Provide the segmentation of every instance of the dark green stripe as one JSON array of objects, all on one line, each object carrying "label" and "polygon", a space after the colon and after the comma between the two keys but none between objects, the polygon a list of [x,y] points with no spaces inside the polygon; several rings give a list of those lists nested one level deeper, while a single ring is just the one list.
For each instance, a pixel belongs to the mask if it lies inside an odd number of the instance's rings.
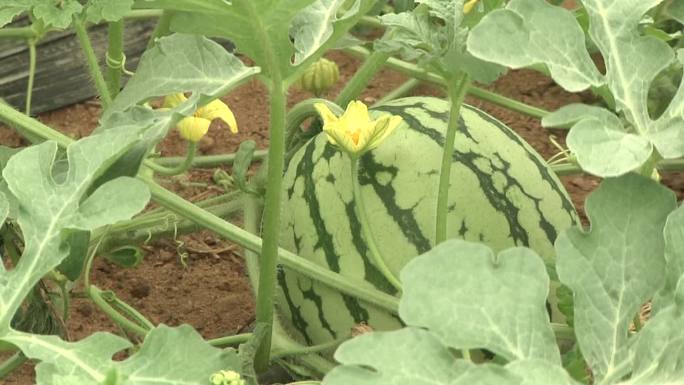
[{"label": "dark green stripe", "polygon": [[[462,164],[474,173],[486,198],[493,207],[504,214],[508,222],[511,236],[516,244],[523,245],[529,245],[529,240],[527,232],[518,219],[519,208],[507,199],[504,192],[500,193],[491,182],[491,174],[483,171],[474,163],[477,159],[490,160],[473,152],[464,153],[455,149],[453,158],[455,162]],[[425,126],[421,123],[420,118],[410,113],[408,109],[415,108],[420,109],[429,114],[431,118],[439,120],[447,124],[449,117],[449,113],[438,112],[426,107],[426,102],[421,101],[413,105],[403,105],[399,107],[384,105],[374,109],[401,116],[411,129],[425,135],[440,146],[444,146],[444,135],[436,130]],[[467,134],[468,127],[461,118],[458,125],[459,131]],[[509,183],[519,184],[504,173]]]},{"label": "dark green stripe", "polygon": [[291,320],[292,324],[300,333],[308,345],[312,345],[312,341],[307,332],[308,324],[302,315],[301,308],[295,304],[289,292],[289,288],[287,284],[286,277],[282,267],[279,266],[277,274],[277,279],[283,293],[283,295],[286,301],[291,314]]},{"label": "dark green stripe", "polygon": [[[304,189],[302,198],[306,200],[309,210],[309,214],[313,222],[316,238],[315,250],[322,250],[329,268],[333,271],[338,273],[340,272],[339,259],[334,246],[333,236],[328,232],[321,214],[320,204],[316,195],[316,183],[313,178],[314,165],[314,152],[316,148],[316,140],[314,139],[305,146],[305,152],[303,158],[297,166],[296,174],[298,178],[303,178],[304,182]],[[368,312],[361,306],[356,298],[347,295],[343,295],[343,299],[348,311],[355,320],[359,319],[361,320],[356,322],[366,322],[368,318]],[[327,148],[324,151],[323,160],[329,161],[337,150],[326,144]],[[298,248],[297,253],[301,252]]]},{"label": "dark green stripe", "polygon": [[329,332],[333,339],[337,339],[337,333],[332,329],[325,316],[323,309],[322,297],[315,292],[312,282],[308,291],[303,288],[300,280],[298,280],[298,288],[302,293],[304,299],[311,300],[316,305],[318,316],[319,321],[323,328]]}]

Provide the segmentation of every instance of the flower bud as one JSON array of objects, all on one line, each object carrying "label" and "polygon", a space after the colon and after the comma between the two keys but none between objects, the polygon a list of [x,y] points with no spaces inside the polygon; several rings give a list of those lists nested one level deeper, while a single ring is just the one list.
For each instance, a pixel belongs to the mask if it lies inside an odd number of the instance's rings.
[{"label": "flower bud", "polygon": [[336,84],[339,79],[339,70],[336,63],[324,58],[322,58],[307,68],[299,80],[299,86],[303,89],[313,93],[318,96],[329,90]]}]

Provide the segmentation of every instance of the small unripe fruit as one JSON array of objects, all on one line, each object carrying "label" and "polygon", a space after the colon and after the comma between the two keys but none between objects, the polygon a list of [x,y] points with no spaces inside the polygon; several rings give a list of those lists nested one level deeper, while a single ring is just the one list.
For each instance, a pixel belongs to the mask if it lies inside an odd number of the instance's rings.
[{"label": "small unripe fruit", "polygon": [[299,80],[299,86],[303,89],[313,93],[318,96],[329,90],[336,84],[339,79],[339,70],[337,64],[329,59],[322,58],[307,68]]}]

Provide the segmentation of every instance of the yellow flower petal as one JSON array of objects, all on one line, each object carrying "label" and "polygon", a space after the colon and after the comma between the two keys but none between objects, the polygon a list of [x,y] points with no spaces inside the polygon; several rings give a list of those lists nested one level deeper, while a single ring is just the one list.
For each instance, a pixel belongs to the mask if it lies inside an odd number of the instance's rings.
[{"label": "yellow flower petal", "polygon": [[180,121],[177,127],[179,131],[181,137],[186,140],[193,142],[198,142],[208,131],[211,121],[204,118],[191,116],[185,118]]},{"label": "yellow flower petal", "polygon": [[464,14],[467,14],[472,11],[472,10],[475,6],[479,0],[469,0],[464,4],[463,11]]},{"label": "yellow flower petal", "polygon": [[363,102],[359,101],[353,101],[349,103],[349,104],[343,116],[343,119],[348,121],[350,125],[369,123],[370,119],[367,107]]},{"label": "yellow flower petal", "polygon": [[338,117],[331,111],[325,103],[315,103],[314,106],[323,121],[324,126],[338,121]]},{"label": "yellow flower petal", "polygon": [[173,108],[181,104],[187,100],[187,99],[183,93],[175,93],[177,94],[168,95],[165,97],[163,103],[162,108]]},{"label": "yellow flower petal", "polygon": [[207,119],[210,121],[218,118],[225,122],[229,127],[232,133],[238,133],[238,127],[236,119],[233,113],[225,103],[218,99],[216,99],[202,107],[195,113],[196,116]]},{"label": "yellow flower petal", "polygon": [[357,144],[353,142],[350,136],[346,134],[343,130],[335,129],[326,129],[326,126],[324,126],[324,131],[326,132],[328,139],[331,144],[335,145],[347,151],[350,155],[354,155],[357,151]]}]

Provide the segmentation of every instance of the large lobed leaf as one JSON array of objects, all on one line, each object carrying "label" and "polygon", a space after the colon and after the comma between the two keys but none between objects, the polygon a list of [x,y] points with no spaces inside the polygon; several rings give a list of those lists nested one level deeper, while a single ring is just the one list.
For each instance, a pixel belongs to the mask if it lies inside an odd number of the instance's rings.
[{"label": "large lobed leaf", "polygon": [[561,234],[555,242],[558,256],[557,271],[562,282],[573,291],[575,300],[574,321],[579,344],[597,379],[625,375],[629,367],[628,327],[644,302],[652,298],[662,286],[666,268],[664,256],[664,242],[662,234],[667,216],[676,206],[674,194],[669,190],[646,178],[631,173],[619,179],[608,179],[587,199],[586,208],[593,227],[587,234],[578,229],[572,229]]},{"label": "large lobed leaf", "polygon": [[[607,121],[604,117],[606,112],[589,113],[575,123],[568,138],[569,148],[576,153],[579,164],[588,172],[605,177],[624,175],[648,161],[654,149],[667,159],[684,156],[684,86],[680,86],[679,91],[663,114],[656,120],[649,116],[647,101],[648,92],[656,76],[672,64],[682,60],[665,42],[653,37],[641,35],[639,24],[647,11],[659,4],[663,0],[583,0],[590,21],[589,34],[605,60],[606,74],[601,74],[592,62],[586,50],[584,34],[572,14],[563,8],[550,5],[545,0],[512,0],[505,9],[498,10],[485,17],[470,33],[467,49],[476,57],[515,68],[540,64],[545,65],[556,82],[570,91],[578,91],[593,87],[607,86],[615,101],[617,112],[625,116],[625,123],[616,117]],[[543,121],[546,126],[551,126],[571,113],[566,108],[577,109],[572,106],[563,108]]]},{"label": "large lobed leaf", "polygon": [[139,139],[138,131],[109,132],[83,139],[69,146],[66,152],[68,171],[62,176],[54,174],[57,152],[57,143],[47,142],[26,149],[11,157],[2,174],[12,199],[18,206],[17,221],[24,235],[25,248],[20,261],[14,269],[8,272],[0,272],[0,336],[8,329],[12,317],[25,297],[38,280],[61,262],[68,254],[69,250],[61,245],[67,230],[91,230],[121,220],[128,219],[144,208],[149,198],[149,193],[144,183],[128,178],[115,179],[102,184],[93,193],[88,193],[95,180],[120,156]]},{"label": "large lobed leaf", "polygon": [[[495,256],[488,247],[451,239],[410,262],[401,273],[404,291],[400,304],[400,315],[408,326],[402,330],[363,335],[341,345],[334,357],[343,365],[334,369],[324,380],[324,385],[417,384],[483,384],[578,385],[561,366],[544,307],[549,281],[540,258],[531,251],[523,248],[508,249]],[[575,292],[575,328],[582,353],[591,367],[595,384],[653,385],[684,384],[684,285],[684,238],[681,233],[684,222],[684,209],[674,210],[676,203],[672,192],[647,178],[631,174],[607,181],[589,197],[586,207],[592,225],[589,232],[571,229],[563,233],[557,243],[559,277]],[[477,367],[456,357],[453,349],[486,348],[509,362],[502,366],[488,364]],[[659,291],[660,307],[641,331],[630,338],[626,330],[642,304]]]},{"label": "large lobed leaf", "polygon": [[373,6],[376,0],[356,0],[351,2],[339,0],[234,0],[230,2],[215,0],[207,2],[198,2],[194,0],[138,0],[139,5],[143,7],[167,9],[176,11],[170,25],[173,31],[228,38],[237,46],[238,50],[248,56],[264,69],[277,67],[283,77],[288,77],[322,55],[325,49],[330,48]]},{"label": "large lobed leaf", "polygon": [[222,350],[211,346],[189,325],[172,328],[163,325],[151,330],[137,352],[124,361],[112,361],[112,355],[125,348],[130,348],[131,344],[122,338],[106,333],[96,333],[79,342],[74,343],[62,341],[58,337],[12,332],[3,339],[18,346],[30,358],[41,361],[36,368],[38,385],[69,384],[104,384],[106,379],[116,378],[119,385],[160,385],[164,384],[191,385],[207,385],[211,374],[220,370],[238,370],[240,364],[236,351],[232,349]]},{"label": "large lobed leaf", "polygon": [[[476,23],[481,15],[479,11],[471,11],[470,18],[464,20],[464,0],[421,0],[419,5],[412,10],[396,14],[392,13],[381,16],[383,24],[389,27],[384,37],[375,42],[375,48],[380,51],[392,53],[398,53],[407,60],[417,60],[428,68],[435,69],[443,76],[448,79],[452,78],[458,72],[463,71],[469,74],[474,80],[484,83],[488,83],[494,80],[505,71],[504,67],[488,62],[480,60],[466,52],[466,39],[471,25]],[[483,2],[486,14],[490,7],[499,6],[490,2]]]}]

